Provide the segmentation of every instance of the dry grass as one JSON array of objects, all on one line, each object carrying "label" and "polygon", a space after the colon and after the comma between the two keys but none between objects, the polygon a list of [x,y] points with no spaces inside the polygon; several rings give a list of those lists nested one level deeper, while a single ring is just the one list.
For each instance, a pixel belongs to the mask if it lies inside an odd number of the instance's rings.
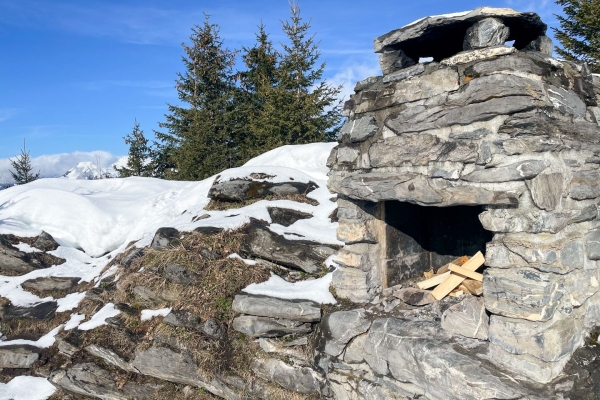
[{"label": "dry grass", "polygon": [[208,211],[218,210],[219,211],[242,208],[262,200],[272,201],[279,200],[288,200],[317,206],[320,204],[317,200],[309,198],[303,194],[295,194],[293,195],[270,195],[265,197],[236,202],[213,200],[211,199],[208,205],[204,209]]},{"label": "dry grass", "polygon": [[18,318],[20,319],[3,320],[1,326],[2,330],[2,334],[6,335],[9,340],[16,339],[20,339],[37,340],[49,332],[53,329],[69,320],[71,313],[67,312],[63,313],[56,313],[54,317],[50,319],[41,320]]}]

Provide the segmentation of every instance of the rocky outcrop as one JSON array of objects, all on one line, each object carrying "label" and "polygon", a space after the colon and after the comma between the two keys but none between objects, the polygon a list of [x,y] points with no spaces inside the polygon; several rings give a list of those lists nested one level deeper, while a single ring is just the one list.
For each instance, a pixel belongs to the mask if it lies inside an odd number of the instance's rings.
[{"label": "rocky outcrop", "polygon": [[248,200],[264,198],[268,196],[280,196],[305,195],[318,187],[314,182],[305,183],[292,181],[288,182],[275,183],[261,180],[241,179],[234,179],[227,181],[220,182],[217,178],[210,190],[208,196],[213,200],[233,202],[240,202]]},{"label": "rocky outcrop", "polygon": [[290,240],[269,230],[266,224],[258,220],[251,218],[251,222],[246,226],[244,230],[247,234],[243,248],[246,253],[256,258],[264,259],[270,261],[289,267],[301,270],[310,273],[314,273],[323,267],[323,262],[329,257],[335,253],[336,248],[318,243],[314,242],[299,240]]}]

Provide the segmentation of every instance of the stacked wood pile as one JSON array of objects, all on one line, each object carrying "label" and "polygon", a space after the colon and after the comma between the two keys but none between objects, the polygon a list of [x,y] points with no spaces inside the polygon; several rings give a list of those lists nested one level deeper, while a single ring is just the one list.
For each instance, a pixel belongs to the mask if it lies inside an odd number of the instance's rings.
[{"label": "stacked wood pile", "polygon": [[482,284],[483,275],[475,271],[484,264],[485,259],[482,253],[478,252],[472,257],[463,256],[441,267],[435,272],[432,270],[425,273],[425,280],[416,284],[421,289],[429,289],[433,288],[432,294],[437,301],[447,296],[459,296],[463,294],[470,294],[478,296],[483,295]]}]

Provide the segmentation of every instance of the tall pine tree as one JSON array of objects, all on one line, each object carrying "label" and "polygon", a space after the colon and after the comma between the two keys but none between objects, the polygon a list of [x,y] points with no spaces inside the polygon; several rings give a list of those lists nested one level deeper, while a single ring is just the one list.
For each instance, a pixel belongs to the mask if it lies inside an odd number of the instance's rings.
[{"label": "tall pine tree", "polygon": [[25,184],[33,181],[39,179],[40,175],[39,170],[36,174],[32,173],[33,169],[31,162],[30,153],[26,149],[26,143],[24,139],[24,146],[22,150],[20,156],[16,156],[14,160],[9,159],[10,164],[14,170],[9,170],[9,171],[17,185]]},{"label": "tall pine tree", "polygon": [[600,0],[557,0],[556,3],[562,6],[565,16],[556,15],[560,24],[560,28],[554,28],[556,38],[558,39],[562,46],[556,48],[557,53],[566,59],[572,61],[586,62],[589,65],[593,72],[600,73]]},{"label": "tall pine tree", "polygon": [[159,127],[166,128],[168,132],[156,132],[158,152],[154,153],[153,160],[158,171],[164,170],[164,177],[186,180],[200,180],[238,163],[235,137],[236,127],[233,105],[233,98],[236,90],[235,77],[232,72],[235,56],[233,52],[223,47],[218,26],[210,22],[207,14],[204,25],[193,27],[189,45],[183,44],[185,54],[182,58],[185,68],[184,73],[178,73],[176,87],[180,101],[188,106],[168,105],[169,112],[166,116],[166,122],[159,123]]},{"label": "tall pine tree", "polygon": [[325,63],[317,64],[320,54],[314,35],[309,34],[310,22],[303,22],[300,13],[300,9],[297,3],[290,3],[291,16],[289,21],[283,22],[283,30],[289,40],[289,44],[283,44],[283,51],[282,58],[278,66],[278,88],[275,102],[271,106],[276,108],[279,103],[282,114],[279,120],[283,125],[285,142],[291,144],[299,144],[331,140],[335,138],[339,130],[341,102],[338,98],[341,88],[321,80],[325,67]]},{"label": "tall pine tree", "polygon": [[119,168],[115,168],[119,174],[119,177],[142,176],[147,177],[152,175],[152,167],[149,159],[152,151],[148,145],[148,141],[145,137],[140,125],[136,119],[132,132],[124,137],[125,142],[129,147],[128,157],[126,166]]}]

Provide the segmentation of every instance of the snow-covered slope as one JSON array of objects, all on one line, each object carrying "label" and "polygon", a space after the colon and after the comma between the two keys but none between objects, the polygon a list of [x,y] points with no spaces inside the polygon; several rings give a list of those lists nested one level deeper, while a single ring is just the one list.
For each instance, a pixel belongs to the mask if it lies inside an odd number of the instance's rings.
[{"label": "snow-covered slope", "polygon": [[[27,306],[40,302],[40,298],[21,289],[20,284],[26,280],[43,276],[77,276],[87,281],[95,279],[112,257],[122,251],[133,240],[140,247],[149,245],[156,230],[161,227],[174,227],[182,231],[190,231],[199,226],[233,228],[243,225],[252,217],[271,222],[266,206],[278,206],[313,213],[313,218],[300,220],[288,227],[271,224],[270,229],[289,238],[299,238],[332,244],[341,244],[336,238],[337,224],[330,221],[329,216],[336,207],[326,186],[326,160],[335,143],[318,143],[298,146],[285,146],[266,153],[250,161],[243,167],[227,170],[220,174],[220,180],[243,177],[253,173],[273,175],[272,181],[293,179],[298,182],[314,181],[320,187],[307,195],[319,202],[318,206],[286,200],[260,201],[236,210],[212,211],[203,210],[209,201],[207,195],[215,177],[197,182],[166,181],[152,178],[138,178],[91,180],[42,179],[26,185],[12,187],[0,192],[0,233],[28,237],[39,235],[43,229],[54,237],[61,246],[51,254],[67,259],[66,263],[46,269],[35,270],[27,275],[0,279],[0,296],[6,297],[15,305]],[[193,221],[194,217],[209,214],[210,218]]]},{"label": "snow-covered slope", "polygon": [[[9,300],[13,305],[29,307],[53,298],[41,298],[21,288],[23,282],[40,277],[80,277],[84,281],[97,281],[106,265],[132,241],[139,247],[149,245],[157,229],[166,226],[188,231],[200,226],[235,228],[244,224],[252,217],[271,222],[267,207],[277,206],[312,213],[311,219],[302,219],[287,227],[271,223],[270,229],[285,236],[341,245],[335,234],[337,224],[331,222],[329,217],[336,207],[326,186],[327,174],[326,160],[335,143],[319,143],[297,146],[285,146],[266,153],[250,161],[245,166],[224,171],[218,175],[220,181],[245,177],[258,172],[269,176],[264,180],[275,181],[315,182],[319,187],[306,196],[318,201],[318,206],[286,200],[260,201],[239,209],[220,211],[207,211],[203,209],[209,202],[208,193],[217,175],[200,182],[179,182],[137,177],[120,179],[85,180],[97,172],[92,163],[82,163],[68,174],[68,178],[41,179],[28,184],[9,188],[0,192],[0,234],[12,234],[22,237],[33,237],[46,230],[61,246],[49,253],[67,260],[64,264],[36,270],[21,276],[0,276],[0,296]],[[331,274],[320,279],[292,284],[274,276],[269,281],[248,288],[249,292],[296,298],[310,292],[316,302],[335,302],[328,290]],[[39,400],[48,398],[54,390],[44,378],[17,377],[5,385],[0,383],[0,398]],[[72,329],[80,325],[85,317],[73,311],[86,294],[76,292],[58,300],[58,312],[71,312],[71,320],[53,329],[37,341],[17,340],[0,342],[0,346],[12,344],[27,344],[46,348],[54,343],[54,336],[62,329]],[[103,325],[105,317],[118,313],[109,302],[85,324],[91,324],[95,317]],[[23,242],[17,247],[23,252],[35,251]],[[33,390],[22,385],[25,381],[37,387]],[[102,275],[115,274],[116,265]],[[203,215],[203,219],[194,218]]]}]

